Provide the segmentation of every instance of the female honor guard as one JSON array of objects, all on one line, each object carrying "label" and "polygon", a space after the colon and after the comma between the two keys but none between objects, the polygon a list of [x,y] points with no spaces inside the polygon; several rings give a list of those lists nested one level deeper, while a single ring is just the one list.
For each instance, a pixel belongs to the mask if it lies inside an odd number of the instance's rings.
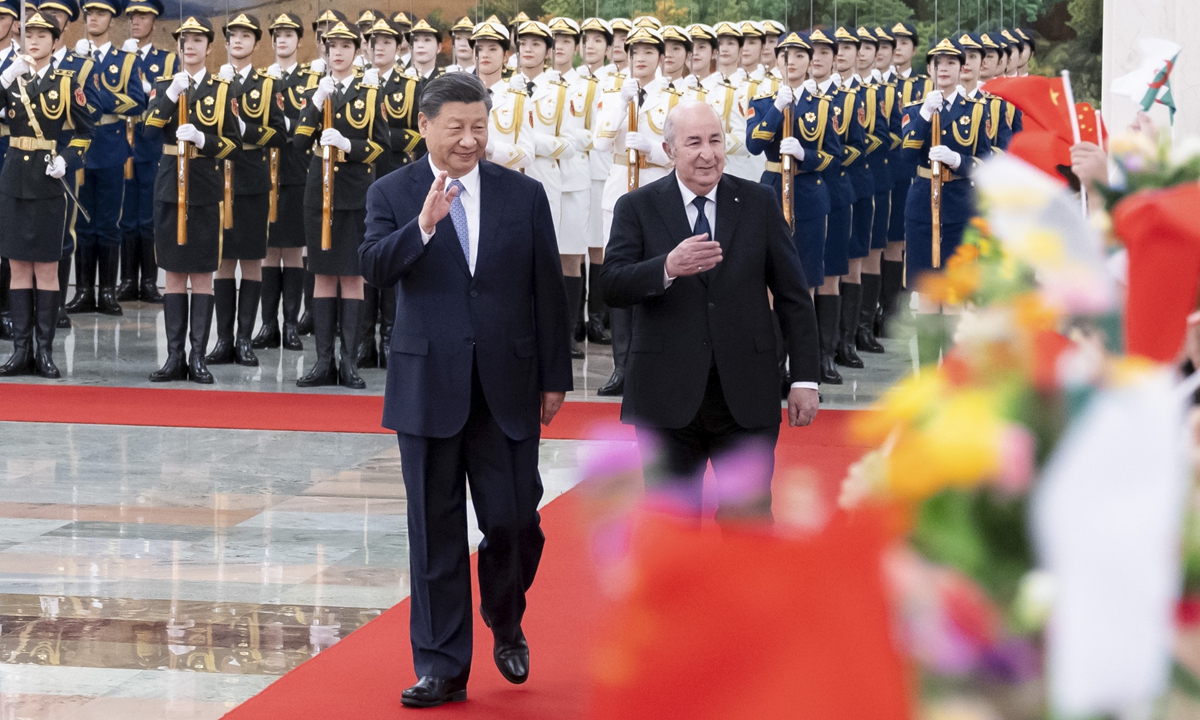
[{"label": "female honor guard", "polygon": [[[36,12],[26,19],[26,57],[16,56],[0,76],[0,106],[10,131],[10,142],[0,180],[0,256],[10,259],[11,270],[10,309],[13,323],[14,354],[0,369],[0,376],[36,374],[48,378],[60,377],[52,356],[59,301],[58,263],[61,257],[67,208],[64,180],[67,171],[83,168],[83,156],[91,142],[92,126],[85,95],[71,71],[51,70],[50,57],[61,30],[55,21]],[[57,142],[66,129],[74,132],[62,156],[57,153]],[[36,351],[31,346],[36,308]],[[33,288],[35,277],[37,282],[36,300]]]},{"label": "female honor guard", "polygon": [[607,75],[606,57],[613,45],[613,29],[601,18],[588,18],[581,24],[583,63],[575,71],[580,77],[572,97],[573,112],[583,111],[583,123],[587,138],[586,152],[589,202],[585,235],[589,259],[587,286],[587,321],[583,333],[576,332],[575,340],[598,344],[611,345],[611,338],[605,326],[607,312],[599,287],[599,279],[604,260],[604,249],[607,239],[602,232],[603,217],[602,204],[604,187],[613,161],[612,153],[595,150],[592,144],[591,132],[597,120],[597,107],[601,98],[601,83]]},{"label": "female honor guard", "polygon": [[[304,221],[304,191],[311,151],[294,147],[293,142],[306,92],[316,87],[319,78],[297,62],[298,45],[304,34],[304,27],[299,17],[289,13],[281,13],[269,27],[276,60],[267,71],[282,98],[282,111],[288,143],[271,152],[277,159],[276,217],[269,225],[266,254],[262,272],[262,326],[250,345],[253,349],[280,348],[296,351],[304,349],[298,328],[300,308],[305,281],[303,251],[305,244]],[[281,296],[283,311],[283,324],[281,333],[279,315]]]},{"label": "female honor guard", "polygon": [[[205,355],[212,316],[213,274],[221,264],[221,210],[224,182],[223,161],[233,156],[241,144],[229,84],[207,73],[205,65],[216,33],[207,18],[189,16],[174,32],[183,68],[171,78],[159,78],[152,94],[146,130],[154,140],[154,131],[161,132],[164,142],[155,193],[155,244],[159,265],[167,272],[164,305],[168,355],[165,365],[149,377],[152,382],[191,380],[196,383],[211,384],[214,380],[206,366]],[[181,199],[179,164],[181,152],[187,164],[187,196]],[[190,318],[191,351],[185,362],[184,347]],[[186,104],[188,122],[180,125],[180,99]],[[186,235],[179,233],[179,220],[185,219]],[[189,281],[192,289],[190,312],[187,293]]]},{"label": "female honor guard", "polygon": [[[223,236],[221,264],[214,280],[214,298],[216,313],[217,342],[206,361],[214,365],[235,363],[255,368],[259,363],[251,347],[251,337],[257,316],[262,286],[262,267],[267,251],[272,182],[270,150],[284,147],[287,137],[282,96],[276,85],[276,79],[252,68],[252,55],[262,35],[262,29],[257,17],[241,12],[224,29],[231,63],[221,67],[220,78],[229,83],[242,147],[233,168],[233,203],[223,211],[232,216],[231,226]],[[241,266],[241,287],[237,288],[236,271]]]},{"label": "female honor guard", "polygon": [[[318,357],[313,369],[296,383],[301,387],[338,385],[354,389],[366,388],[356,369],[356,343],[364,293],[364,281],[359,270],[358,249],[364,239],[367,189],[376,178],[374,162],[390,148],[387,123],[380,115],[379,88],[356,77],[353,62],[361,42],[357,33],[340,21],[322,36],[331,73],[322,79],[303,111],[295,139],[296,146],[308,149],[319,141],[322,152],[313,152],[305,195],[305,222],[310,272],[315,275],[313,315]],[[326,149],[333,155],[333,192],[327,208],[323,196],[323,156]],[[340,294],[342,353],[340,365],[333,358],[339,312],[338,290]],[[331,124],[323,122],[325,102],[331,102]],[[327,211],[331,225],[324,225]]]},{"label": "female honor guard", "polygon": [[[908,271],[912,278],[933,270],[933,241],[934,231],[931,202],[932,173],[936,168],[942,175],[942,190],[940,202],[940,266],[954,254],[961,241],[964,230],[974,211],[974,190],[970,175],[978,162],[992,153],[985,125],[986,108],[983,102],[966,98],[959,81],[964,54],[962,48],[948,39],[943,39],[928,52],[929,66],[933,71],[934,89],[926,94],[924,101],[905,108],[903,151],[918,156],[918,172],[907,197],[906,220]],[[950,335],[941,306],[921,296],[917,322],[919,356],[922,364],[936,363],[940,352],[947,348]],[[934,114],[940,114],[940,127],[933,126]]]},{"label": "female honor guard", "polygon": [[473,34],[477,75],[487,88],[492,98],[492,109],[489,115],[489,130],[486,154],[488,160],[511,169],[524,171],[532,161],[535,150],[527,108],[528,96],[525,91],[525,84],[519,77],[511,83],[503,79],[505,68],[505,54],[510,47],[509,30],[499,21],[493,17],[478,25]]}]

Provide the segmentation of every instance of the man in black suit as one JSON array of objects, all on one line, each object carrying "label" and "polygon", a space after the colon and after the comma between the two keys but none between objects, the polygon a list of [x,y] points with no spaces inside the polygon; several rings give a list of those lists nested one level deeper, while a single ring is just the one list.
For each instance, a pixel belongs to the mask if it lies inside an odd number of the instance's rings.
[{"label": "man in black suit", "polygon": [[[667,118],[663,143],[675,166],[675,173],[622,197],[616,206],[601,282],[606,303],[614,307],[633,307],[632,341],[621,420],[635,425],[649,488],[669,488],[695,512],[700,510],[702,476],[711,459],[719,482],[732,481],[749,492],[722,501],[717,518],[770,516],[770,481],[781,419],[773,302],[791,360],[788,414],[790,426],[808,425],[817,415],[818,346],[815,314],[797,254],[777,200],[768,187],[724,174],[724,138],[719,117],[709,105],[680,103]],[[760,477],[724,478],[722,459],[757,446],[763,453]],[[747,464],[738,462],[738,472],[744,475]]]},{"label": "man in black suit", "polygon": [[418,683],[401,694],[404,706],[429,707],[465,699],[472,649],[472,607],[464,486],[468,482],[484,540],[479,545],[480,611],[494,633],[494,659],[506,680],[523,683],[529,673],[529,649],[521,629],[526,592],[532,584],[544,544],[537,509],[543,491],[538,471],[539,422],[549,425],[572,386],[567,301],[549,204],[540,183],[485,160],[491,99],[478,78],[465,72],[432,79],[424,91],[418,122],[429,155],[378,180],[368,191],[366,237],[359,254],[365,280],[377,287],[395,287],[397,302],[388,369],[383,425],[397,432],[408,504],[411,605],[410,631]]}]

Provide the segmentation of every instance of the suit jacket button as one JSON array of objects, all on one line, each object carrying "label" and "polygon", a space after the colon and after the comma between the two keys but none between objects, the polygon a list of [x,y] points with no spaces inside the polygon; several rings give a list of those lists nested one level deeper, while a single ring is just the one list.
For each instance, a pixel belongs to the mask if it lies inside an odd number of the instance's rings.
[{"label": "suit jacket button", "polygon": [[472,290],[470,293],[470,297],[474,298],[479,296],[478,295],[478,291],[476,291]]},{"label": "suit jacket button", "polygon": [[711,309],[715,309],[715,304],[713,303],[708,303],[708,309],[713,310]]}]

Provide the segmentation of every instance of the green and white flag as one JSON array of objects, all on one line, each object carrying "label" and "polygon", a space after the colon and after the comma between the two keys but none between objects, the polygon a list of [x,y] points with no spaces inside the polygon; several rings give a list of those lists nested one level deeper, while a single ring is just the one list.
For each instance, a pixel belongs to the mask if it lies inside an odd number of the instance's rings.
[{"label": "green and white flag", "polygon": [[1148,111],[1157,102],[1169,108],[1171,121],[1173,125],[1176,108],[1171,86],[1171,74],[1177,62],[1181,47],[1171,41],[1159,38],[1142,38],[1138,43],[1142,61],[1137,70],[1114,80],[1111,90],[1116,94],[1129,97],[1140,105],[1144,111]]}]

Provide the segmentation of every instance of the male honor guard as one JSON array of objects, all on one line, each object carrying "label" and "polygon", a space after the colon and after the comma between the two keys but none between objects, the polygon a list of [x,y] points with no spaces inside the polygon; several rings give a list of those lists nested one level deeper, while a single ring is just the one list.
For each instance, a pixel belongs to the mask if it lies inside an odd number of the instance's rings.
[{"label": "male honor guard", "polygon": [[[127,120],[127,129],[132,124],[133,154],[131,166],[127,164],[121,225],[121,282],[117,290],[117,301],[139,301],[150,303],[162,303],[162,297],[158,288],[158,266],[154,251],[153,216],[155,179],[161,154],[161,142],[152,142],[146,137],[144,117]],[[150,40],[156,20],[165,11],[161,0],[131,0],[126,7],[126,14],[130,19],[133,36],[126,40],[123,50],[136,56],[135,75],[148,96],[153,81],[159,77],[172,76],[177,68],[177,54],[155,47]]]},{"label": "male honor guard", "polygon": [[[13,325],[14,353],[0,369],[0,376],[36,374],[48,378],[60,377],[52,356],[60,294],[57,285],[57,266],[62,254],[63,226],[68,213],[63,180],[68,171],[80,168],[89,145],[92,127],[87,98],[72,71],[51,69],[50,59],[54,43],[62,34],[56,21],[33,11],[26,23],[28,58],[14,58],[0,75],[0,112],[6,117],[11,139],[0,178],[0,255],[10,260],[13,274],[10,298]],[[68,128],[73,134],[60,156],[58,142]],[[36,323],[36,351],[32,342]],[[33,288],[35,276],[39,284],[36,293]]]},{"label": "male honor guard", "polygon": [[[76,268],[76,297],[66,306],[69,313],[98,312],[111,315],[122,315],[122,309],[116,298],[121,242],[120,221],[123,207],[125,167],[133,152],[127,136],[127,119],[138,120],[146,110],[146,93],[135,70],[139,55],[119,50],[109,40],[110,25],[123,11],[122,0],[86,0],[83,6],[87,19],[88,39],[79,41],[76,52],[82,55],[84,50],[96,63],[92,81],[101,116],[96,124],[91,147],[87,155],[83,183],[78,196],[82,207],[89,215],[81,214],[76,229],[78,244]],[[95,291],[97,265],[99,270],[99,296]]]}]

